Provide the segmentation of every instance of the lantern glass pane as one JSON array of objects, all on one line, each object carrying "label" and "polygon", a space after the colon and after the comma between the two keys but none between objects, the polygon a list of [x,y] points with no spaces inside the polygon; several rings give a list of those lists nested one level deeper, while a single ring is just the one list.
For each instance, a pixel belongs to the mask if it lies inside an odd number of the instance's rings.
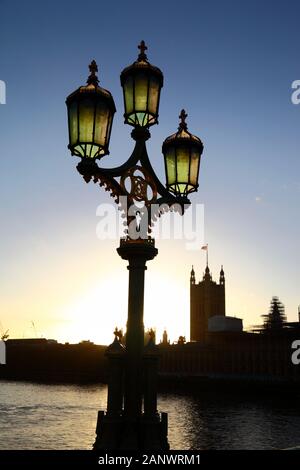
[{"label": "lantern glass pane", "polygon": [[137,112],[136,115],[136,124],[143,126],[147,125],[147,120],[148,114],[143,112]]},{"label": "lantern glass pane", "polygon": [[70,140],[70,144],[73,145],[78,141],[78,116],[77,111],[78,107],[77,102],[73,102],[69,107],[69,124]]},{"label": "lantern glass pane", "polygon": [[98,146],[94,145],[92,145],[90,151],[89,155],[90,155],[91,158],[94,158],[99,156],[103,154],[104,153],[102,149],[101,151],[100,148]]},{"label": "lantern glass pane", "polygon": [[93,146],[92,144],[88,144],[87,143],[85,152],[87,157],[91,157],[92,150]]},{"label": "lantern glass pane", "polygon": [[75,155],[81,156],[84,157],[85,155],[85,151],[83,146],[79,144],[74,147],[74,151]]},{"label": "lantern glass pane", "polygon": [[196,186],[198,182],[197,180],[198,178],[198,171],[200,159],[199,150],[195,147],[193,147],[191,152],[191,156],[190,175],[190,184]]},{"label": "lantern glass pane", "polygon": [[143,73],[140,73],[136,75],[135,80],[135,111],[138,112],[142,112],[147,110],[148,87],[148,79],[147,75]]},{"label": "lantern glass pane", "polygon": [[190,155],[190,149],[187,147],[179,147],[177,150],[177,179],[178,183],[188,183],[189,181],[189,177]]},{"label": "lantern glass pane", "polygon": [[188,191],[188,185],[184,184],[178,184],[178,190],[180,194],[186,194]]},{"label": "lantern glass pane", "polygon": [[106,105],[102,102],[98,102],[97,105],[96,109],[95,122],[95,130],[94,143],[103,146],[107,145],[106,144],[106,140],[107,130],[109,115],[109,111]]},{"label": "lantern glass pane", "polygon": [[175,152],[174,148],[172,148],[167,150],[166,156],[166,160],[167,184],[170,185],[174,185],[176,182],[176,169]]},{"label": "lantern glass pane", "polygon": [[113,116],[111,112],[109,112],[108,115],[107,133],[106,142],[107,140],[107,146],[109,145],[110,137],[111,133],[112,125]]},{"label": "lantern glass pane", "polygon": [[158,110],[159,89],[159,82],[157,78],[156,77],[152,77],[150,81],[149,94],[149,112],[153,114],[157,114]]},{"label": "lantern glass pane", "polygon": [[128,77],[124,85],[125,108],[125,113],[128,114],[132,113],[133,111],[133,79],[132,77]]},{"label": "lantern glass pane", "polygon": [[90,99],[85,99],[79,102],[79,138],[80,142],[92,142],[93,140],[94,114],[94,110],[95,106],[93,101]]},{"label": "lantern glass pane", "polygon": [[129,123],[133,125],[137,124],[136,123],[136,117],[134,113],[130,114],[132,115],[127,116],[128,122]]}]

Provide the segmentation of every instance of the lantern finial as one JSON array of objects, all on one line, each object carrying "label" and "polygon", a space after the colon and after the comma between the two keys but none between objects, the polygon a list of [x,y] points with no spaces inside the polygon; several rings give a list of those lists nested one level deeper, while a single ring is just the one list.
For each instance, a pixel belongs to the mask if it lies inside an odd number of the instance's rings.
[{"label": "lantern finial", "polygon": [[143,39],[139,45],[138,46],[139,51],[140,49],[140,53],[138,57],[138,61],[146,61],[147,59],[147,55],[145,53],[146,50],[148,49]]},{"label": "lantern finial", "polygon": [[180,114],[179,117],[181,121],[179,124],[179,126],[178,130],[187,130],[187,126],[186,119],[188,115],[187,114],[184,109],[182,109]]},{"label": "lantern finial", "polygon": [[88,85],[92,84],[95,86],[97,86],[99,82],[99,80],[96,74],[98,72],[98,68],[97,64],[95,60],[92,60],[92,61],[89,66],[90,74],[87,80]]}]

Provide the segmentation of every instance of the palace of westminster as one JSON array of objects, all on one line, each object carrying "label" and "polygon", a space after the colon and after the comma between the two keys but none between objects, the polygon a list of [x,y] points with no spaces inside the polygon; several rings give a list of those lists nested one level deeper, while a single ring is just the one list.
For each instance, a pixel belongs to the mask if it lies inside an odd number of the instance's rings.
[{"label": "palace of westminster", "polygon": [[219,283],[215,282],[207,263],[203,278],[200,282],[196,282],[196,276],[193,266],[190,275],[190,342],[185,342],[185,338],[180,337],[178,343],[170,345],[166,330],[159,346],[161,355],[160,366],[161,375],[173,375],[179,377],[226,378],[286,381],[300,380],[300,367],[295,366],[291,360],[292,351],[291,347],[293,340],[300,340],[300,313],[298,322],[277,324],[270,328],[261,327],[248,331],[243,331],[243,323],[241,318],[226,316],[225,274],[222,266],[219,276]]}]

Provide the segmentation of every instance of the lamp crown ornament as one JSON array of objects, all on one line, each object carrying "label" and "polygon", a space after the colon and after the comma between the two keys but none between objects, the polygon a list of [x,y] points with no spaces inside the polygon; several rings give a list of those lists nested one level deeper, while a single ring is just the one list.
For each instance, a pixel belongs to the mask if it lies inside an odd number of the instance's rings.
[{"label": "lamp crown ornament", "polygon": [[180,114],[179,117],[180,121],[178,130],[187,130],[187,126],[186,119],[188,115],[185,111],[186,110],[182,109]]},{"label": "lamp crown ornament", "polygon": [[138,46],[138,48],[140,51],[138,58],[138,61],[147,61],[147,54],[146,56],[145,51],[149,48],[146,45],[144,40],[142,40]]},{"label": "lamp crown ornament", "polygon": [[98,72],[98,68],[97,64],[95,60],[91,60],[93,61],[89,64],[89,68],[90,74],[87,80],[87,84],[90,85],[98,86],[99,82],[99,80],[96,74]]}]

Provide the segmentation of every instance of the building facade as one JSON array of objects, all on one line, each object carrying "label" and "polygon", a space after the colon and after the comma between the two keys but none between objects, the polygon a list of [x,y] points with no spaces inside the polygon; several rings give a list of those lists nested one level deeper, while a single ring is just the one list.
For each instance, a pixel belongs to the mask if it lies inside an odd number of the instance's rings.
[{"label": "building facade", "polygon": [[204,342],[169,345],[168,346],[160,345],[160,355],[159,371],[161,376],[169,379],[173,376],[179,379],[190,377],[202,379],[235,379],[245,380],[248,384],[252,381],[270,382],[274,381],[287,382],[300,382],[300,365],[294,365],[291,359],[293,351],[291,347],[293,341],[299,339],[300,323],[293,328],[286,328],[272,334],[241,332],[218,332],[208,333]]}]

